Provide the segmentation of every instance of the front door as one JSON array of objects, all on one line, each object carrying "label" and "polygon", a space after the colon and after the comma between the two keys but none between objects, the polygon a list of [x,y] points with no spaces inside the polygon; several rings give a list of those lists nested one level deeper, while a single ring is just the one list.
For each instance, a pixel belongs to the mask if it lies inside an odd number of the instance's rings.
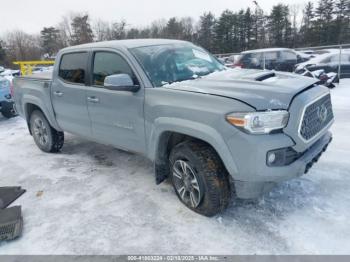
[{"label": "front door", "polygon": [[88,110],[92,125],[92,132],[95,140],[124,149],[141,153],[145,152],[144,114],[144,90],[142,86],[138,92],[120,91],[109,90],[104,87],[104,79],[108,76],[118,74],[128,74],[133,80],[135,85],[141,84],[134,73],[130,65],[124,57],[118,53],[107,51],[95,51],[92,57],[92,64],[91,73],[92,71],[91,85],[87,90],[87,94]]},{"label": "front door", "polygon": [[65,54],[61,57],[58,72],[55,72],[56,75],[52,84],[51,91],[52,102],[57,121],[60,127],[65,131],[87,137],[91,137],[91,126],[90,119],[88,114],[86,98],[86,79],[89,53],[85,52],[77,52],[73,53],[69,53]]}]

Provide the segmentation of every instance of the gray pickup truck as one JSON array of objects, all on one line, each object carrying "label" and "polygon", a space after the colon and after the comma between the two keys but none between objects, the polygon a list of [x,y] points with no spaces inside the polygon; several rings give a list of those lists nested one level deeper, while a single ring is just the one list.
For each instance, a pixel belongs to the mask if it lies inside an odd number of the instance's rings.
[{"label": "gray pickup truck", "polygon": [[257,70],[227,69],[214,57],[203,49],[188,42],[172,40],[149,39],[145,40],[126,40],[95,43],[65,48],[58,53],[52,75],[42,75],[38,77],[23,77],[15,79],[14,95],[17,111],[28,123],[29,131],[38,147],[45,152],[58,152],[64,144],[64,131],[104,144],[142,154],[154,162],[156,184],[170,178],[179,200],[189,208],[203,215],[212,216],[226,208],[233,190],[238,198],[252,199],[270,190],[276,183],[297,177],[307,172],[325,150],[332,139],[329,129],[334,120],[330,94],[326,87],[318,85],[313,79],[291,74]]}]

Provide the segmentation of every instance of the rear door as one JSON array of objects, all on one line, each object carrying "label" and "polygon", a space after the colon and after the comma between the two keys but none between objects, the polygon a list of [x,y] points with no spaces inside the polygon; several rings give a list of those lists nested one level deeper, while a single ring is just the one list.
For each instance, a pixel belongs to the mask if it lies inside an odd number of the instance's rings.
[{"label": "rear door", "polygon": [[90,85],[87,91],[88,109],[92,125],[92,132],[95,140],[124,149],[141,153],[145,153],[144,107],[144,90],[142,86],[138,92],[107,90],[103,85],[105,77],[117,74],[127,74],[132,78],[135,85],[141,84],[132,66],[126,57],[121,52],[106,50],[95,50],[92,56],[92,61],[91,68],[92,76],[90,80]]},{"label": "rear door", "polygon": [[55,70],[55,76],[52,84],[51,91],[52,102],[57,121],[60,127],[65,131],[87,137],[91,137],[91,125],[87,107],[86,96],[86,90],[87,72],[89,57],[89,52],[75,52],[73,53],[66,53],[61,57],[58,70]]}]

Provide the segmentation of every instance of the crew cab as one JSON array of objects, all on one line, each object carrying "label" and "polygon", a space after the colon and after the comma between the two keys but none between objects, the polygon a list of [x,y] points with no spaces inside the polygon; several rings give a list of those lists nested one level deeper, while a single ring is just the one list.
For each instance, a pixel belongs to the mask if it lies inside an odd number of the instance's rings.
[{"label": "crew cab", "polygon": [[139,39],[93,43],[65,48],[58,53],[52,74],[47,74],[15,78],[14,95],[17,111],[27,121],[29,131],[38,147],[45,152],[59,152],[64,144],[64,132],[68,132],[97,142],[144,155],[154,162],[156,183],[170,179],[180,201],[194,211],[207,216],[213,216],[227,207],[232,191],[239,198],[257,198],[280,182],[303,175],[316,162],[332,140],[329,129],[334,120],[329,89],[318,84],[315,79],[280,72],[240,69],[228,69],[209,53],[194,44],[184,41],[160,39]]}]

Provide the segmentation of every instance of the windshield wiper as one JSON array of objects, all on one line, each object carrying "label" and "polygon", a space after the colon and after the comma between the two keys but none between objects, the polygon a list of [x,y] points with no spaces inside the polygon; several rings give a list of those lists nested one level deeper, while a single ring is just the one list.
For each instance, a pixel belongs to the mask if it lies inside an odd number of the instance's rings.
[{"label": "windshield wiper", "polygon": [[166,82],[160,86],[162,87],[166,85],[169,85],[174,83],[181,82],[189,80],[193,80],[201,78],[203,76],[201,76],[195,75],[197,76],[193,76],[189,78],[179,79],[172,81]]}]

